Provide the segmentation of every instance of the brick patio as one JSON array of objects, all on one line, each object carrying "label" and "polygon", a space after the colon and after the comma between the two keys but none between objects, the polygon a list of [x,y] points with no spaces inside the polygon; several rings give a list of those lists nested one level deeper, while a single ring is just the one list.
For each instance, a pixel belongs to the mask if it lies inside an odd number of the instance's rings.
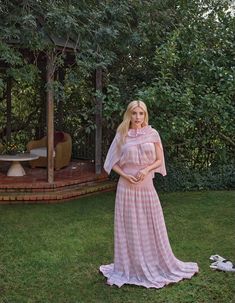
[{"label": "brick patio", "polygon": [[47,182],[47,170],[44,168],[30,168],[27,163],[22,163],[27,175],[20,177],[9,177],[6,175],[10,164],[9,162],[0,162],[0,204],[23,203],[56,203],[61,202],[97,192],[104,191],[114,190],[116,186],[116,183],[109,180],[107,174],[103,171],[101,175],[96,175],[94,163],[92,161],[76,160],[72,160],[69,166],[58,171],[55,171],[55,181],[52,185]]}]

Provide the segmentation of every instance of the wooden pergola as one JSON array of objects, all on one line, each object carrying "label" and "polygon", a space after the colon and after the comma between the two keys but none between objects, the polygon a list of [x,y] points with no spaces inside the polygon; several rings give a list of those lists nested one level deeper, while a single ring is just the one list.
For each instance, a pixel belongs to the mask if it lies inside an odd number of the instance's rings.
[{"label": "wooden pergola", "polygon": [[[49,46],[49,50],[45,51],[41,51],[36,54],[37,59],[36,62],[41,70],[42,72],[42,77],[45,82],[46,107],[47,121],[47,139],[48,137],[47,146],[47,180],[51,185],[54,181],[54,161],[53,157],[54,145],[54,99],[53,84],[56,68],[55,58],[60,54],[64,53],[64,64],[63,68],[72,64],[76,64],[75,56],[78,51],[75,42],[69,39],[65,40],[57,37],[46,34],[45,37]],[[95,154],[95,170],[96,174],[101,174],[102,166],[102,151],[101,147],[102,135],[102,101],[100,92],[102,91],[102,68],[97,68],[95,75],[96,79],[95,84],[95,88],[97,92],[95,101],[96,103],[95,119],[96,127]],[[6,134],[9,139],[11,131],[11,79],[8,79],[6,96],[7,102],[7,117]],[[35,63],[35,52],[33,52],[29,49],[21,46],[19,41],[10,41],[9,44],[18,49],[29,63]],[[10,67],[3,62],[0,62],[1,69],[6,69]],[[64,72],[59,73],[59,80],[63,82],[63,78]]]}]

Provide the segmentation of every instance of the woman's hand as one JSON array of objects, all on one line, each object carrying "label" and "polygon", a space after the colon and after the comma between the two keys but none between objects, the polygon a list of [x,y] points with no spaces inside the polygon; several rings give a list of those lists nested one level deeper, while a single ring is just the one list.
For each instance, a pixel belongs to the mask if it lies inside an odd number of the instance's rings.
[{"label": "woman's hand", "polygon": [[128,181],[133,184],[137,184],[141,182],[149,172],[150,171],[148,167],[145,168],[139,171],[136,176],[131,175],[124,173],[122,169],[121,169],[118,164],[114,165],[112,169],[117,173]]},{"label": "woman's hand", "polygon": [[146,168],[145,168],[141,170],[137,173],[137,176],[136,176],[139,181],[143,181],[146,176],[149,172],[149,170],[147,166]]},{"label": "woman's hand", "polygon": [[128,181],[133,184],[137,184],[141,181],[135,177],[134,176],[125,174],[125,175],[122,176]]}]

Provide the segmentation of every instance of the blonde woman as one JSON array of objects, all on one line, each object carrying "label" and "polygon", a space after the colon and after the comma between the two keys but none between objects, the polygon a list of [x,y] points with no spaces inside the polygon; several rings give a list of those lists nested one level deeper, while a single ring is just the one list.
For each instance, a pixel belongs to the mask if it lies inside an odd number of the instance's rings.
[{"label": "blonde woman", "polygon": [[115,228],[114,263],[100,266],[100,270],[107,279],[108,285],[116,285],[120,287],[124,284],[132,284],[146,287],[161,288],[170,283],[177,282],[185,278],[190,278],[199,271],[197,263],[180,261],[173,254],[169,241],[162,210],[158,196],[153,184],[154,173],[159,173],[165,176],[166,172],[163,149],[160,137],[157,131],[148,125],[148,113],[147,108],[144,102],[138,100],[129,103],[122,122],[119,126],[115,137],[109,149],[104,165],[104,167],[107,173],[113,170],[120,175],[116,193],[115,210]]}]

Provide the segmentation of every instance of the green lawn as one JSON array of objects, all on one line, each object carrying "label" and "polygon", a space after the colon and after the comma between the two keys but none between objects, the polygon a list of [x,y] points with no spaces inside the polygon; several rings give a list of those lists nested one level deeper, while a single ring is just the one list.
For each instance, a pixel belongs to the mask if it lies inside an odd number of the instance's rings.
[{"label": "green lawn", "polygon": [[99,265],[112,262],[113,252],[113,233],[114,193],[105,193],[80,199],[76,201],[53,205],[10,205],[0,206],[0,302],[18,303],[31,302],[53,303],[96,302],[135,303],[139,302],[176,303],[196,302],[201,303],[225,303],[234,302],[235,285],[234,280],[235,274],[213,271],[209,267],[209,255],[217,253],[235,261],[234,217],[235,199],[235,192],[229,191],[195,192],[160,194],[171,245],[176,256],[183,261],[195,261],[199,263],[200,273],[190,280],[185,280],[158,290],[126,285],[121,288],[105,285],[105,279],[98,271]]}]

